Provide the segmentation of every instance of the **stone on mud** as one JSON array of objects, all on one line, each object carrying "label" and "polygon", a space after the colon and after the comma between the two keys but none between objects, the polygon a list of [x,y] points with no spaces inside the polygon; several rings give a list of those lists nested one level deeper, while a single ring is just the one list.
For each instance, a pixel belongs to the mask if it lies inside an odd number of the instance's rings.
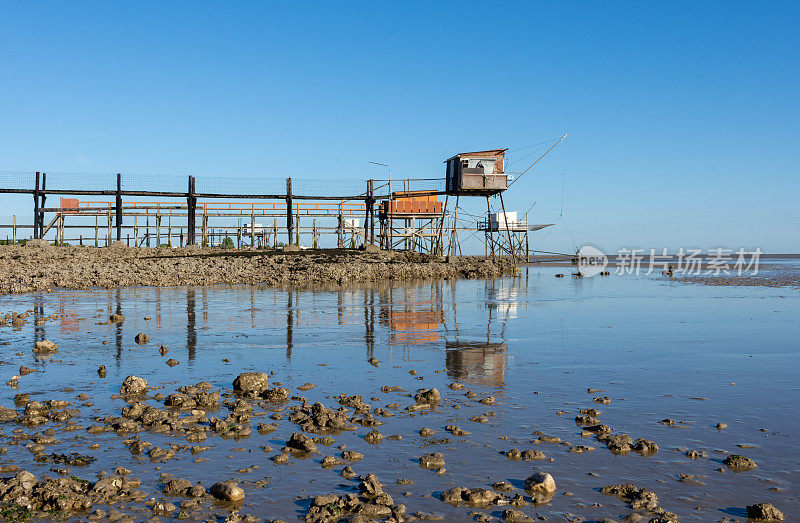
[{"label": "stone on mud", "polygon": [[127,395],[141,395],[146,393],[148,389],[148,383],[145,379],[131,375],[125,378],[120,387],[120,394]]},{"label": "stone on mud", "polygon": [[216,483],[209,489],[209,493],[216,498],[224,501],[235,502],[243,500],[245,496],[244,490],[235,483],[230,481],[228,482],[224,482]]}]

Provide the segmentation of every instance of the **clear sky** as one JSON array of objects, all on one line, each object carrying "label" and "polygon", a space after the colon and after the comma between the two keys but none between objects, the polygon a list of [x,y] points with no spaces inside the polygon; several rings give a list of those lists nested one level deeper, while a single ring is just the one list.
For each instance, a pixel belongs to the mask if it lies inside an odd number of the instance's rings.
[{"label": "clear sky", "polygon": [[[530,151],[517,149],[568,133],[565,152],[560,146],[507,192],[506,207],[524,212],[536,201],[529,221],[558,225],[534,237],[537,248],[571,253],[574,244],[591,243],[611,252],[619,248],[760,248],[766,252],[800,252],[800,161],[800,2],[363,2],[1,2],[0,7],[0,169],[99,173],[123,171],[166,175],[286,177],[339,180],[383,175],[369,160],[389,163],[396,177],[443,177],[443,159],[462,151],[509,146],[512,162]],[[30,211],[30,197],[0,198],[0,215]],[[464,207],[482,212],[486,202],[475,200]]]}]

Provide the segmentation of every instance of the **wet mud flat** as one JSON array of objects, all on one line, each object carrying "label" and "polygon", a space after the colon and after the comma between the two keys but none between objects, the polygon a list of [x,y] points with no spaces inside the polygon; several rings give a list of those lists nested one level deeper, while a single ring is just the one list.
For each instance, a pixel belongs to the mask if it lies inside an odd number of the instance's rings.
[{"label": "wet mud flat", "polygon": [[[52,292],[0,297],[3,382],[0,417],[0,517],[45,519],[311,521],[511,520],[745,521],[750,517],[792,520],[798,513],[797,422],[789,413],[798,400],[796,350],[788,343],[796,326],[797,301],[773,293],[689,286],[664,287],[662,281],[627,278],[569,280],[527,270],[521,277],[314,290],[278,289],[268,286],[145,288]],[[776,333],[767,340],[760,334],[765,328]]]},{"label": "wet mud flat", "polygon": [[732,274],[682,275],[677,273],[674,279],[679,282],[713,286],[765,287],[779,288],[786,287],[800,290],[800,271],[796,264],[785,264],[781,265],[768,263],[761,265],[757,273],[747,272],[740,275]]},{"label": "wet mud flat", "polygon": [[322,284],[337,285],[371,282],[480,277],[495,277],[514,272],[515,266],[509,261],[463,257],[450,259],[414,253],[384,252],[369,253],[351,250],[323,250],[292,252],[271,250],[233,251],[193,248],[128,248],[121,244],[107,248],[67,246],[58,247],[36,240],[25,246],[0,246],[0,294],[48,290],[55,287],[68,289],[111,288],[123,286],[164,286],[230,284],[257,284],[310,286]]}]

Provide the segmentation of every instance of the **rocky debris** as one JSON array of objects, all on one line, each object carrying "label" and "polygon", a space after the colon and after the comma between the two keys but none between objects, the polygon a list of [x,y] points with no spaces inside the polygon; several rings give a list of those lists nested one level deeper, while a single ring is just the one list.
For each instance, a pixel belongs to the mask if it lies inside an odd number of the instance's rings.
[{"label": "rocky debris", "polygon": [[110,315],[109,319],[110,323],[116,324],[120,324],[124,323],[125,319],[124,315],[116,313],[111,315]]},{"label": "rocky debris", "polygon": [[430,470],[439,468],[445,466],[445,461],[444,456],[440,453],[428,453],[421,456],[419,460],[420,467]]},{"label": "rocky debris", "polygon": [[170,449],[163,449],[159,447],[155,446],[149,450],[148,455],[151,462],[156,463],[162,463],[174,458],[174,451]]},{"label": "rocky debris", "polygon": [[341,453],[341,459],[348,461],[355,462],[359,461],[363,459],[363,454],[359,452],[350,450],[346,450]]},{"label": "rocky debris", "polygon": [[16,420],[19,416],[19,413],[15,410],[0,406],[0,422],[7,422]]},{"label": "rocky debris", "polygon": [[368,433],[364,436],[364,440],[368,443],[373,444],[380,444],[384,437],[379,431],[374,429]]},{"label": "rocky debris", "polygon": [[268,380],[269,376],[268,374],[261,372],[247,372],[238,375],[233,382],[233,388],[234,392],[245,397],[258,397],[269,388]]},{"label": "rocky debris", "polygon": [[609,397],[595,397],[594,399],[593,397],[593,402],[600,404],[606,405],[610,405],[611,401]]},{"label": "rocky debris", "polygon": [[453,425],[447,425],[445,428],[446,431],[456,436],[466,436],[471,435],[471,432],[465,430],[457,426]]},{"label": "rocky debris", "polygon": [[435,387],[430,389],[423,389],[418,392],[414,397],[415,403],[420,404],[435,405],[441,403],[441,396],[439,391]]},{"label": "rocky debris", "polygon": [[58,352],[59,345],[51,341],[47,340],[44,340],[35,342],[33,352],[39,354],[49,354]]},{"label": "rocky debris", "polygon": [[733,454],[726,457],[723,462],[726,466],[735,472],[749,471],[757,468],[756,462],[749,458],[737,454]]},{"label": "rocky debris", "polygon": [[215,249],[157,249],[158,255],[153,257],[154,249],[119,248],[99,249],[72,246],[38,249],[9,245],[0,250],[0,294],[23,293],[48,290],[57,287],[70,289],[107,288],[143,285],[165,287],[188,285],[235,284],[258,282],[274,286],[290,286],[341,285],[362,282],[429,280],[492,277],[515,273],[515,265],[511,260],[464,257],[450,257],[450,263],[442,263],[438,256],[407,252],[306,251],[288,255],[260,252],[250,256],[207,256],[220,253]]},{"label": "rocky debris", "polygon": [[94,456],[83,455],[76,452],[75,453],[65,454],[59,454],[53,453],[49,455],[40,455],[36,457],[36,461],[57,464],[64,464],[72,466],[86,466],[97,460]]},{"label": "rocky debris", "polygon": [[165,482],[162,488],[162,493],[166,496],[185,496],[193,486],[191,482],[185,479],[175,478]]},{"label": "rocky debris", "polygon": [[428,437],[436,433],[436,432],[431,429],[427,427],[423,427],[418,432],[420,436],[424,437]]},{"label": "rocky debris", "polygon": [[307,522],[322,523],[345,520],[356,522],[364,522],[390,519],[394,521],[404,521],[406,509],[404,504],[395,504],[390,495],[382,492],[374,496],[363,492],[361,496],[354,493],[343,496],[338,496],[334,494],[317,496],[312,499],[309,510],[303,519]]},{"label": "rocky debris", "polygon": [[209,493],[217,499],[230,502],[237,502],[243,500],[245,496],[244,490],[231,480],[226,482],[222,482],[216,483],[209,488]]},{"label": "rocky debris", "polygon": [[534,461],[547,459],[544,453],[538,450],[526,450],[521,452],[520,450],[515,448],[508,451],[504,454],[509,460],[516,461]]},{"label": "rocky debris", "polygon": [[32,373],[36,372],[35,369],[32,369],[25,366],[21,366],[19,370],[20,377],[21,376],[25,376]]},{"label": "rocky debris", "polygon": [[100,365],[100,366],[97,371],[98,376],[101,378],[105,378],[107,374],[107,370],[105,366],[106,365]]},{"label": "rocky debris", "polygon": [[171,517],[177,508],[174,504],[162,501],[159,501],[154,504],[152,508],[153,515],[156,516]]},{"label": "rocky debris", "polygon": [[718,430],[724,430],[729,425],[719,422],[721,423],[717,423],[716,428]]},{"label": "rocky debris", "polygon": [[159,349],[159,353],[163,356],[165,356],[169,351],[169,350],[166,346],[162,345],[161,345]]},{"label": "rocky debris", "polygon": [[502,521],[512,523],[531,522],[535,520],[522,511],[517,509],[506,509],[502,514]]},{"label": "rocky debris", "polygon": [[356,430],[356,426],[350,422],[350,418],[346,409],[333,410],[326,408],[323,404],[318,402],[311,405],[305,402],[300,406],[295,406],[290,409],[294,412],[289,416],[289,420],[299,425],[303,431],[313,433],[340,433],[343,431],[349,431]]},{"label": "rocky debris", "polygon": [[298,390],[303,391],[307,391],[313,389],[316,385],[309,382],[299,386],[298,389]]},{"label": "rocky debris", "polygon": [[53,479],[43,475],[40,480],[33,474],[27,471],[19,471],[14,477],[0,479],[0,501],[4,505],[2,516],[6,519],[27,519],[37,512],[64,517],[77,517],[91,508],[94,503],[105,503],[127,499],[140,501],[145,496],[135,489],[141,484],[140,480],[111,476],[103,477],[94,483],[72,476]]},{"label": "rocky debris", "polygon": [[468,489],[464,487],[455,487],[443,492],[440,496],[441,500],[452,505],[458,505],[481,506],[486,507],[501,504],[505,499],[501,494],[487,489],[479,488]]},{"label": "rocky debris", "polygon": [[125,395],[142,395],[147,393],[148,389],[148,383],[145,379],[131,375],[125,378],[120,387],[120,394]]},{"label": "rocky debris", "polygon": [[581,445],[577,445],[569,448],[568,451],[572,453],[580,454],[582,453],[591,452],[595,450],[595,448],[590,446]]},{"label": "rocky debris", "polygon": [[149,343],[150,339],[148,335],[140,332],[135,336],[134,340],[137,344],[142,345]]},{"label": "rocky debris", "polygon": [[619,455],[627,454],[632,450],[633,440],[631,437],[626,434],[613,434],[601,433],[597,435],[597,440],[605,444],[612,454]]},{"label": "rocky debris", "polygon": [[546,473],[537,472],[525,479],[524,484],[524,489],[529,492],[548,494],[549,493],[554,493],[556,489],[556,484],[553,478],[550,474]]},{"label": "rocky debris", "polygon": [[368,359],[368,363],[371,365],[375,367],[379,367],[380,366],[380,362],[377,358],[373,357],[371,357]]},{"label": "rocky debris", "polygon": [[703,458],[707,458],[708,456],[707,452],[703,451],[691,450],[686,450],[684,454],[689,458],[695,460]]},{"label": "rocky debris", "polygon": [[659,449],[657,444],[651,440],[643,439],[640,438],[636,440],[632,448],[632,450],[644,456],[648,456],[653,455],[657,453]]},{"label": "rocky debris", "polygon": [[180,363],[176,360],[171,358],[165,362],[168,366],[173,367],[179,364]]},{"label": "rocky debris", "polygon": [[633,483],[624,484],[610,485],[602,487],[601,494],[614,496],[629,504],[634,509],[648,510],[659,517],[654,521],[659,521],[668,522],[677,521],[677,516],[674,514],[665,510],[658,505],[658,499],[655,493],[644,488],[639,489]]},{"label": "rocky debris", "polygon": [[782,521],[785,519],[785,515],[770,503],[757,503],[759,504],[750,505],[746,507],[748,518],[755,520],[776,521]]},{"label": "rocky debris", "polygon": [[363,493],[371,496],[375,496],[383,493],[382,485],[375,474],[369,472],[362,480],[359,484],[359,490]]},{"label": "rocky debris", "polygon": [[317,452],[317,447],[314,441],[306,435],[301,433],[293,433],[285,444],[288,448],[305,452]]}]

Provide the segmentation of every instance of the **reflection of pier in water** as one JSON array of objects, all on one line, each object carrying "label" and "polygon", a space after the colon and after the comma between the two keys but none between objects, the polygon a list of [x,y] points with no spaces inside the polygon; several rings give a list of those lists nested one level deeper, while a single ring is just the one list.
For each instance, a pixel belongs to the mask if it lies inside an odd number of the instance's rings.
[{"label": "reflection of pier in water", "polygon": [[506,367],[507,347],[506,343],[475,342],[455,342],[446,342],[446,350],[445,363],[448,376],[456,380],[483,386],[503,386]]}]

